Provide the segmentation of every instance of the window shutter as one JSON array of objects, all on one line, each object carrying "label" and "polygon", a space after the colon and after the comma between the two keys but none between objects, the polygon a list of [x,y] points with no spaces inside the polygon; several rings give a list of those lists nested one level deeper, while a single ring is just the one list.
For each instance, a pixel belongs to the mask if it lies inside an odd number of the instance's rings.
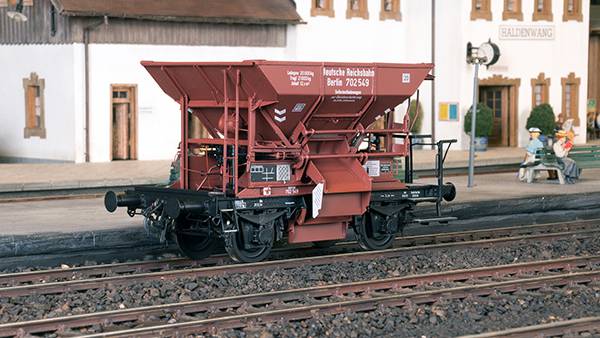
[{"label": "window shutter", "polygon": [[27,86],[27,94],[26,121],[26,128],[37,128],[36,109],[36,86]]}]

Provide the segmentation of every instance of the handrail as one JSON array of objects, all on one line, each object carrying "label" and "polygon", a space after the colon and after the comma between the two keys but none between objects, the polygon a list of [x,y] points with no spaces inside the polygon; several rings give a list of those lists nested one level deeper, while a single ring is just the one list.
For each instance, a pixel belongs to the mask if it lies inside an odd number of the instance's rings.
[{"label": "handrail", "polygon": [[371,134],[386,134],[390,133],[403,134],[408,134],[407,130],[403,128],[399,129],[400,128],[388,129],[370,129],[359,128],[355,129],[323,130],[316,130],[312,129],[304,132],[302,134],[309,137],[313,135],[332,134],[364,134],[362,133]]},{"label": "handrail", "polygon": [[379,157],[377,158],[386,157],[394,157],[405,156],[405,152],[376,152],[372,153],[366,152],[362,152],[358,153],[336,154],[320,154],[304,155],[303,157],[309,160],[320,159],[343,158],[363,158],[367,159],[370,157]]},{"label": "handrail", "polygon": [[222,176],[222,193],[226,194],[229,177],[227,170],[228,164],[227,154],[228,148],[228,138],[229,140],[228,131],[228,121],[229,109],[228,105],[229,101],[228,92],[227,77],[227,73],[225,69],[223,71],[223,77],[224,89],[223,93],[224,97],[223,107],[224,111],[223,122],[223,153]]}]

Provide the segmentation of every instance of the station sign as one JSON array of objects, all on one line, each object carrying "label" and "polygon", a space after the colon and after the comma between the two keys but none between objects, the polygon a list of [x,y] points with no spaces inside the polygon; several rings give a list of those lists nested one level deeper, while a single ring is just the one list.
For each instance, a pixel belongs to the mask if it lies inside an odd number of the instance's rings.
[{"label": "station sign", "polygon": [[502,40],[555,40],[555,26],[551,25],[500,25],[499,28],[499,39]]}]

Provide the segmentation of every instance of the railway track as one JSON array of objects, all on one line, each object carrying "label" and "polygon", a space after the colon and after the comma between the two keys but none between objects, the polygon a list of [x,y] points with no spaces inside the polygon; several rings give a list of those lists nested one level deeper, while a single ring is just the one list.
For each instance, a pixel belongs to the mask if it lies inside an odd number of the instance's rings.
[{"label": "railway track", "polygon": [[[326,265],[340,262],[372,260],[382,258],[392,258],[444,249],[471,247],[487,247],[497,245],[502,245],[522,241],[549,241],[564,238],[585,238],[599,234],[600,230],[595,226],[591,229],[546,233],[457,242],[421,245],[410,247],[403,247],[377,251],[365,251],[319,256],[276,260],[246,264],[234,264],[183,269],[175,270],[139,273],[84,279],[78,279],[54,282],[42,282],[34,284],[0,287],[0,297],[13,297],[36,294],[41,295],[90,290],[103,288],[118,285],[125,285],[155,280],[172,280],[180,278],[194,278],[239,273],[251,273],[276,268],[294,268],[300,266],[313,266]],[[54,274],[61,271],[49,271],[48,273]]]},{"label": "railway track", "polygon": [[381,306],[403,306],[409,304],[421,304],[434,302],[442,298],[449,299],[464,298],[468,296],[485,296],[495,293],[511,293],[518,290],[534,290],[544,287],[587,283],[600,279],[600,256],[587,256],[467,269],[339,284],[186,302],[44,319],[0,325],[0,337],[23,336],[37,334],[79,335],[90,333],[88,329],[95,325],[107,331],[100,334],[93,333],[90,337],[102,336],[137,337],[200,333],[221,329],[241,328],[247,326],[282,320],[297,320],[308,319],[316,314],[335,314],[349,310],[358,311],[369,311]]},{"label": "railway track", "polygon": [[512,338],[547,337],[559,337],[566,336],[571,337],[584,336],[585,333],[588,336],[597,336],[600,332],[600,317],[586,317],[577,319],[561,321],[549,323],[516,328],[505,330],[497,331],[474,335],[467,335],[459,337],[461,338],[493,338],[497,337]]},{"label": "railway track", "polygon": [[[167,271],[171,274],[182,277],[191,276],[207,275],[207,268],[218,266],[229,266],[231,262],[227,255],[215,255],[201,261],[195,261],[183,258],[175,258],[147,261],[109,264],[75,267],[63,269],[41,270],[4,274],[0,274],[0,296],[6,290],[31,290],[36,288],[26,287],[38,284],[50,285],[57,282],[70,282],[87,279],[125,276],[135,274],[150,275]],[[401,254],[406,250],[432,249],[450,247],[436,244],[443,244],[456,243],[450,246],[458,246],[469,242],[473,245],[481,245],[478,241],[494,239],[499,239],[499,241],[482,242],[491,244],[507,242],[503,238],[514,237],[514,240],[539,239],[549,239],[573,235],[582,235],[600,230],[600,219],[589,220],[563,223],[554,223],[480,230],[475,230],[403,237],[398,237],[393,245],[398,249],[390,249],[393,257],[394,253]],[[226,268],[214,268],[214,274],[230,272],[244,272],[246,267],[259,267],[264,264],[269,267],[287,263],[286,256],[297,254],[298,248],[274,250],[272,259],[282,259],[254,264],[238,265]],[[341,252],[343,253],[359,249],[355,242],[341,242],[326,250],[313,248],[303,250],[303,254],[307,256],[313,256],[324,253]],[[366,259],[379,256],[379,252],[363,252],[351,257],[360,257],[364,255]],[[185,269],[191,270],[191,274],[184,271],[178,272],[174,271]],[[319,263],[318,258],[316,264],[326,264],[332,260]],[[557,234],[549,237],[541,236],[546,234]]]}]

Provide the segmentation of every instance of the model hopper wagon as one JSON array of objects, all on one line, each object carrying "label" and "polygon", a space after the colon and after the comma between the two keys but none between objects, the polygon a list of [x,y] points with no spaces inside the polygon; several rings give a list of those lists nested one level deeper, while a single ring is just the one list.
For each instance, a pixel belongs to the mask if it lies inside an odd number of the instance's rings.
[{"label": "model hopper wagon", "polygon": [[[276,242],[302,243],[307,242],[328,243],[346,238],[348,228],[352,228],[361,246],[366,249],[382,249],[390,246],[395,236],[411,220],[411,210],[419,202],[433,202],[439,205],[442,199],[452,200],[456,191],[452,185],[443,183],[442,169],[445,141],[438,142],[438,184],[407,184],[398,180],[399,158],[410,157],[410,121],[407,113],[401,123],[394,123],[392,114],[395,107],[409,99],[429,76],[433,64],[340,63],[246,61],[242,62],[185,62],[141,62],[164,92],[180,104],[181,138],[178,165],[179,177],[168,187],[137,187],[122,194],[108,193],[105,199],[106,208],[112,212],[118,207],[126,207],[129,215],[142,214],[147,227],[163,239],[174,238],[183,252],[193,258],[205,258],[219,242],[234,260],[249,262],[265,259]],[[210,137],[194,138],[189,135],[190,114],[200,120]],[[373,129],[374,122],[382,117],[388,122],[383,129]]]}]

